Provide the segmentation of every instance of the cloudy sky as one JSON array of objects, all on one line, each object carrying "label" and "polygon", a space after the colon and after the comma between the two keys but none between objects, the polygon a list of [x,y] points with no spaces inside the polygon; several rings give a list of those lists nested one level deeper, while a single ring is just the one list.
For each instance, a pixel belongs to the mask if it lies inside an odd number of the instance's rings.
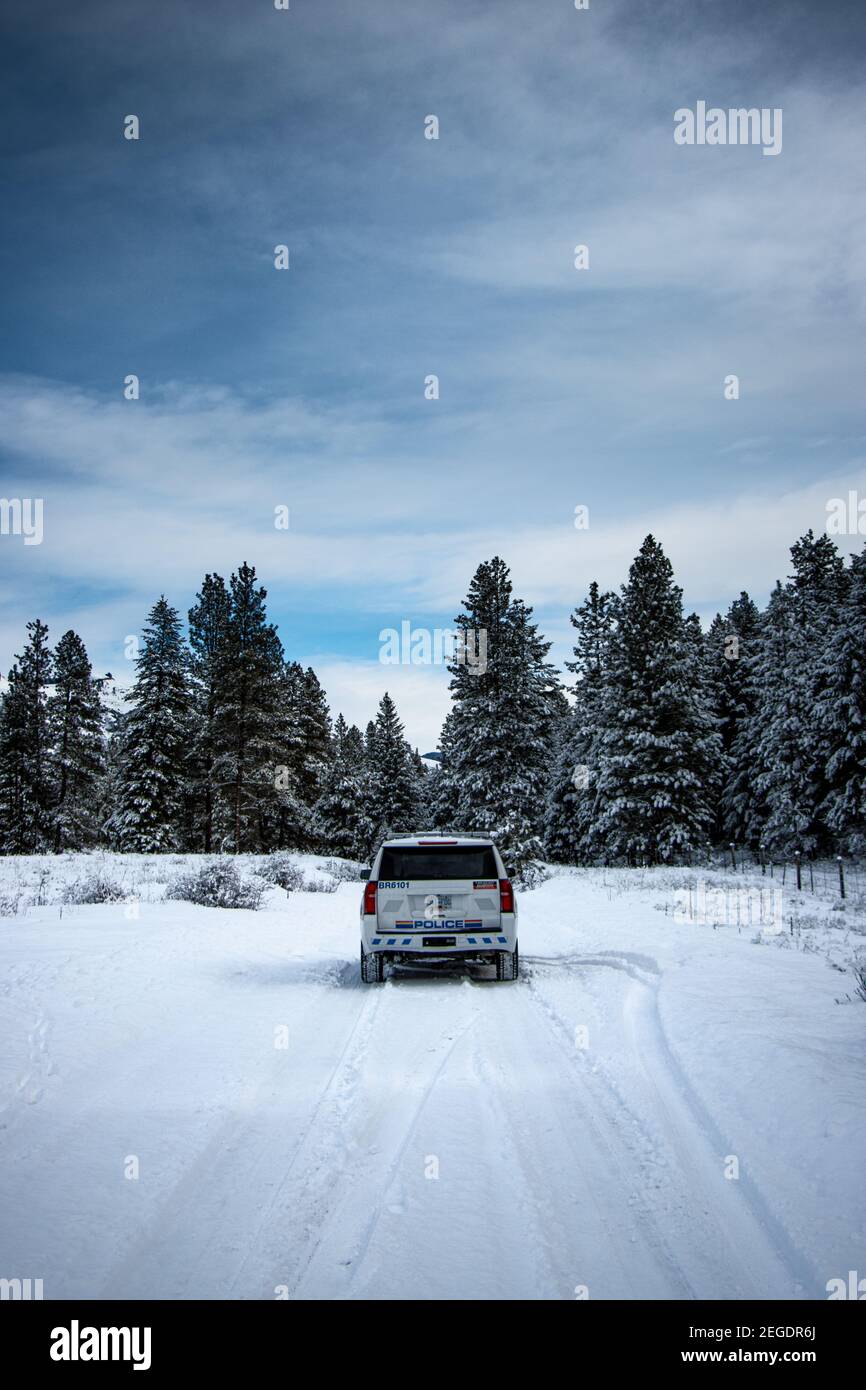
[{"label": "cloudy sky", "polygon": [[[44,498],[43,544],[0,535],[0,669],[6,672],[31,616],[82,632],[97,669],[129,677],[122,646],[162,591],[185,614],[205,571],[256,564],[288,654],[317,668],[336,710],[364,723],[387,685],[415,743],[433,747],[449,695],[442,668],[384,668],[377,659],[385,626],[449,627],[477,563],[499,552],[562,659],[567,653],[569,612],[593,580],[619,585],[642,538],[651,529],[667,548],[688,604],[706,618],[746,586],[760,601],[788,566],[788,546],[805,528],[824,529],[827,499],[866,485],[862,333],[866,295],[866,200],[863,189],[865,10],[863,5],[624,0],[495,0],[292,0],[287,12],[267,0],[48,0],[36,6],[8,0],[3,10],[0,428],[1,495]],[[783,151],[767,158],[758,146],[678,146],[673,139],[675,110],[697,104],[783,109]],[[123,399],[126,374],[140,376],[140,400]],[[122,138],[126,115],[140,117],[140,140]],[[290,270],[274,269],[274,246],[289,246]],[[574,269],[575,244],[589,246],[589,270]],[[739,375],[740,399],[724,399],[724,378]],[[424,399],[428,375],[440,377],[440,399]],[[589,530],[574,529],[577,505],[589,507]],[[439,118],[439,140],[424,139],[426,116]],[[277,506],[290,508],[289,530],[274,528]]]}]

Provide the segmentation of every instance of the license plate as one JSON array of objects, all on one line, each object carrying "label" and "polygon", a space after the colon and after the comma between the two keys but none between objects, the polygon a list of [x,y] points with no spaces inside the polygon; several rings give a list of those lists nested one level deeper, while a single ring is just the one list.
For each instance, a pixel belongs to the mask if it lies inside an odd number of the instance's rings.
[{"label": "license plate", "polygon": [[429,894],[425,897],[424,910],[425,917],[431,920],[447,915],[452,910],[452,899],[451,895]]}]

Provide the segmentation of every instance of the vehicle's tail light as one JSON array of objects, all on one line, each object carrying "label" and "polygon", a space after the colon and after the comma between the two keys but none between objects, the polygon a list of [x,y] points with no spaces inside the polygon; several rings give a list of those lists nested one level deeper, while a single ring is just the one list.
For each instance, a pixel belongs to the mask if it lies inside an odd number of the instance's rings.
[{"label": "vehicle's tail light", "polygon": [[500,880],[500,913],[514,913],[514,897],[512,884],[509,879],[505,878]]},{"label": "vehicle's tail light", "polygon": [[376,913],[376,903],[377,881],[368,881],[365,886],[363,898],[363,910],[365,915],[372,915]]}]

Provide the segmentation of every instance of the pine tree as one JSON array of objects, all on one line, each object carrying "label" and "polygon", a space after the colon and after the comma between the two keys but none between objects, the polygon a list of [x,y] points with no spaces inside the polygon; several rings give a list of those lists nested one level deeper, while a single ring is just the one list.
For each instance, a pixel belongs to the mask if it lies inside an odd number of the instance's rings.
[{"label": "pine tree", "polygon": [[[276,768],[275,788],[276,795],[275,846],[280,849],[309,847],[312,834],[312,811],[305,801],[301,790],[304,756],[303,728],[304,688],[304,671],[298,662],[290,661],[282,664],[277,684],[278,697],[271,725],[271,739]],[[269,831],[269,842],[264,847],[271,848]]]},{"label": "pine tree", "polygon": [[119,753],[119,800],[110,820],[110,834],[117,847],[124,852],[159,853],[181,848],[191,710],[187,654],[182,638],[178,613],[162,596],[150,613],[142,635],[142,649],[136,661],[137,675],[122,722],[122,741]]},{"label": "pine tree", "polygon": [[457,659],[449,666],[454,704],[448,730],[449,752],[444,771],[456,791],[455,825],[465,829],[479,829],[495,834],[512,875],[522,877],[542,851],[538,833],[543,819],[545,789],[557,722],[562,716],[561,694],[555,670],[546,660],[551,645],[540,636],[530,608],[513,597],[508,568],[498,556],[478,567],[463,605],[466,611],[455,619],[463,651],[480,656],[486,645],[485,661]]},{"label": "pine tree", "polygon": [[300,684],[300,703],[298,729],[300,741],[299,794],[308,814],[308,831],[306,848],[313,850],[318,849],[318,829],[313,811],[321,797],[328,779],[333,755],[330,715],[325,694],[313,670],[308,668],[302,674]]},{"label": "pine tree", "polygon": [[698,614],[692,612],[685,617],[684,624],[687,646],[691,646],[690,667],[690,697],[694,725],[711,733],[713,747],[706,759],[703,770],[705,798],[713,813],[706,827],[706,843],[708,848],[722,821],[721,794],[731,772],[731,760],[725,749],[720,719],[716,707],[716,691],[712,654],[707,635],[703,632]]},{"label": "pine tree", "polygon": [[737,599],[733,601],[724,617],[717,614],[710,626],[706,641],[713,695],[714,708],[725,753],[731,753],[739,730],[754,712],[755,694],[750,676],[749,658],[754,655],[760,632],[760,612],[748,593],[742,591]]},{"label": "pine tree", "polygon": [[342,742],[341,751],[347,765],[359,775],[364,765],[365,754],[364,737],[356,724],[348,727]]},{"label": "pine tree", "polygon": [[791,589],[778,582],[762,619],[761,640],[754,671],[758,699],[755,715],[738,752],[751,758],[751,813],[745,827],[749,844],[764,843],[769,849],[787,854],[801,847],[812,849],[815,813],[806,745],[807,739],[804,721],[807,711],[808,674],[800,664],[800,644]]},{"label": "pine tree", "polygon": [[125,743],[125,722],[128,714],[127,710],[111,710],[106,712],[105,765],[100,787],[100,802],[98,810],[98,817],[100,828],[100,842],[116,848],[118,843],[114,825],[114,821],[121,799],[123,784],[123,762]]},{"label": "pine tree", "polygon": [[415,773],[416,791],[423,805],[429,805],[429,798],[426,783],[429,776],[429,770],[417,747],[411,750],[411,761]]},{"label": "pine tree", "polygon": [[754,819],[753,752],[754,717],[757,706],[756,664],[761,632],[761,616],[757,606],[743,590],[724,616],[717,614],[710,626],[706,639],[706,651],[712,709],[722,741],[724,774],[714,831],[714,839],[753,845],[755,837],[750,828]]},{"label": "pine tree", "polygon": [[824,532],[816,539],[811,528],[790,548],[794,571],[790,579],[798,624],[805,625],[817,619],[820,612],[833,611],[846,597],[849,575],[845,567],[844,560],[830,536]]},{"label": "pine tree", "polygon": [[315,809],[327,784],[332,755],[330,717],[325,694],[314,672],[293,661],[286,664],[283,672],[278,724],[275,728],[282,770],[278,782],[280,811],[279,845],[313,851],[320,848],[320,830],[316,822]]},{"label": "pine tree", "polygon": [[51,755],[53,846],[55,852],[91,848],[99,842],[100,833],[101,783],[105,773],[105,753],[104,722],[98,687],[92,677],[92,670],[83,641],[70,629],[60,640],[54,653],[54,691],[48,701],[48,719],[52,749]]},{"label": "pine tree", "polygon": [[573,711],[557,730],[546,797],[543,839],[546,857],[555,863],[577,863],[580,853],[581,830],[576,806],[582,794],[584,778],[588,777],[588,766],[578,760],[576,753],[579,735],[577,722]]},{"label": "pine tree", "polygon": [[[346,766],[359,790],[359,797],[355,822],[355,845],[354,856],[361,860],[368,860],[372,852],[375,829],[369,814],[370,796],[370,785],[373,767],[364,735],[356,725],[351,725],[346,733],[343,745],[343,755]],[[371,722],[367,728],[375,733],[375,725]]]},{"label": "pine tree", "polygon": [[612,630],[615,618],[615,595],[601,590],[593,580],[586,600],[570,617],[578,635],[573,660],[565,664],[577,677],[574,707],[559,724],[557,744],[547,796],[545,820],[545,848],[549,857],[560,862],[576,862],[585,857],[586,838],[591,822],[594,799],[594,781],[597,774],[596,746],[600,731],[600,709]]},{"label": "pine tree", "polygon": [[748,827],[750,843],[760,842],[775,852],[813,854],[827,848],[828,834],[819,811],[829,791],[826,771],[830,754],[825,725],[814,713],[822,703],[828,675],[822,655],[845,597],[849,576],[830,536],[815,538],[810,530],[791,549],[794,572],[786,586],[778,583],[762,618],[761,638],[752,673],[758,694],[754,715],[735,753],[749,760],[753,807]]},{"label": "pine tree", "polygon": [[276,630],[267,620],[265,604],[267,591],[256,583],[256,570],[245,563],[231,577],[225,672],[215,701],[213,775],[223,789],[222,844],[235,850],[268,849],[275,842],[279,812],[277,791],[285,748],[281,735],[280,700],[282,691],[283,653]]},{"label": "pine tree", "polygon": [[853,855],[866,854],[866,554],[865,550],[852,558],[845,598],[838,620],[829,633],[820,657],[819,692],[815,710],[828,753],[825,772],[826,790],[819,812],[823,823],[841,851]]},{"label": "pine tree", "polygon": [[411,829],[415,824],[418,811],[418,788],[410,748],[404,737],[404,730],[394,703],[386,691],[380,702],[375,722],[368,742],[366,792],[364,811],[373,831],[368,847],[368,853],[388,834]]},{"label": "pine tree", "polygon": [[51,827],[50,736],[47,701],[48,689],[53,673],[47,626],[38,619],[27,624],[28,642],[9,673],[9,686],[0,703],[0,844],[4,853],[35,853],[51,848]]},{"label": "pine tree", "polygon": [[206,573],[194,606],[189,611],[189,643],[191,650],[191,663],[193,728],[188,761],[188,773],[192,797],[190,835],[191,843],[208,854],[214,849],[216,812],[221,793],[213,772],[218,752],[217,737],[217,713],[228,671],[228,643],[231,612],[231,599],[222,576]]},{"label": "pine tree", "polygon": [[438,770],[433,775],[430,792],[432,829],[436,827],[447,829],[455,825],[459,800],[459,782],[456,771],[455,718],[453,709],[445,717],[439,742],[441,757]]},{"label": "pine tree", "polygon": [[791,577],[798,637],[806,681],[807,718],[804,722],[806,739],[805,754],[808,761],[810,794],[813,810],[812,847],[815,852],[828,852],[833,839],[821,817],[821,808],[830,790],[827,769],[832,750],[823,721],[814,717],[814,711],[823,705],[828,684],[833,681],[832,668],[828,671],[823,654],[839,632],[840,616],[846,604],[851,576],[835,544],[827,533],[815,538],[810,529],[791,549],[794,573]]},{"label": "pine tree", "polygon": [[632,565],[617,608],[617,632],[611,644],[601,708],[601,731],[597,747],[598,771],[592,821],[586,839],[596,853],[626,858],[630,862],[669,862],[705,843],[714,818],[713,795],[721,759],[721,741],[705,699],[705,680],[693,670],[696,657],[694,628],[683,619],[681,590],[673,583],[672,568],[660,545],[649,535]]},{"label": "pine tree", "polygon": [[[362,805],[361,763],[348,726],[340,713],[334,725],[330,758],[321,793],[315,807],[315,823],[322,850],[348,858],[362,860],[368,854],[368,842],[372,831]],[[353,730],[360,740],[359,730]]]}]

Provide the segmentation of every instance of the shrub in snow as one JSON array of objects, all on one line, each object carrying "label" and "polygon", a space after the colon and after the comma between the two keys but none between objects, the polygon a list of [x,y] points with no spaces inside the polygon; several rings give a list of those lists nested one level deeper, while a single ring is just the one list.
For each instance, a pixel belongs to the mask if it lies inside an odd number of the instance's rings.
[{"label": "shrub in snow", "polygon": [[305,882],[302,870],[294,861],[288,853],[278,851],[268,856],[259,870],[262,877],[269,883],[280,887],[287,891],[302,891],[305,886]]},{"label": "shrub in snow", "polygon": [[269,855],[258,870],[260,874],[268,883],[277,885],[287,891],[335,892],[339,881],[357,881],[358,869],[341,862],[332,860],[324,866],[324,871],[331,876],[327,878],[306,878],[301,868],[287,852],[278,851]]},{"label": "shrub in snow", "polygon": [[515,885],[523,891],[531,890],[541,885],[550,875],[544,865],[537,861],[531,860],[525,863],[513,877]]},{"label": "shrub in snow", "polygon": [[316,879],[310,878],[305,881],[303,886],[305,891],[314,892],[332,893],[337,890],[338,884],[336,880],[332,879]]},{"label": "shrub in snow", "polygon": [[359,875],[362,865],[356,862],[343,860],[329,859],[323,866],[323,871],[330,875],[336,883],[349,882],[355,883],[359,882]]},{"label": "shrub in snow", "polygon": [[856,982],[856,995],[866,1003],[866,962],[854,965],[854,973]]},{"label": "shrub in snow", "polygon": [[74,881],[67,885],[63,894],[63,901],[68,904],[77,905],[122,902],[127,896],[125,889],[101,871],[97,870],[82,878]]},{"label": "shrub in snow", "polygon": [[18,915],[19,899],[18,895],[13,896],[10,894],[0,893],[0,918],[8,918]]},{"label": "shrub in snow", "polygon": [[216,861],[203,867],[194,872],[183,874],[170,881],[166,889],[166,898],[190,902],[196,905],[219,908],[257,910],[266,888],[261,882],[241,879],[234,864],[228,861]]}]

